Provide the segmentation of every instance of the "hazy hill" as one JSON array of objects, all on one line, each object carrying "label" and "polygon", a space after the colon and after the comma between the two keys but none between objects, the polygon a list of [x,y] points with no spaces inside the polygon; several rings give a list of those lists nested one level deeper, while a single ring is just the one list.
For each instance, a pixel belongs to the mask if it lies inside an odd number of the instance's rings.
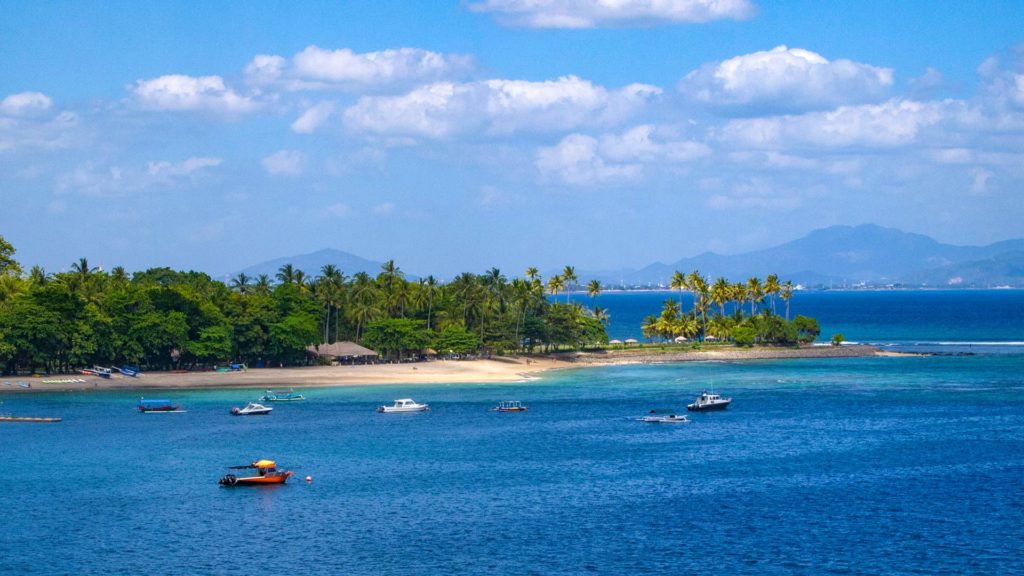
[{"label": "hazy hill", "polygon": [[325,249],[313,253],[279,258],[252,265],[239,271],[253,277],[266,273],[273,279],[281,266],[291,263],[296,269],[301,270],[311,277],[318,276],[323,265],[332,264],[339,268],[348,277],[359,272],[365,272],[375,277],[380,271],[382,263],[366,259],[341,250]]},{"label": "hazy hill", "polygon": [[[855,226],[834,226],[813,231],[804,237],[778,246],[748,253],[727,256],[709,252],[668,264],[656,263],[629,274],[613,273],[595,276],[611,285],[618,285],[621,279],[632,285],[667,283],[674,271],[690,272],[695,269],[712,279],[722,275],[734,281],[755,275],[760,277],[775,272],[783,278],[808,285],[838,285],[904,283],[943,285],[958,275],[953,273],[956,265],[988,261],[1007,254],[1024,251],[1024,240],[1009,240],[985,246],[959,246],[941,243],[927,236],[869,224]],[[983,270],[997,271],[995,263],[974,265],[970,274],[960,276],[972,279],[962,285],[986,285],[992,283],[1024,284],[1024,275],[1003,260],[997,260],[1002,263],[998,281],[987,276]]]}]

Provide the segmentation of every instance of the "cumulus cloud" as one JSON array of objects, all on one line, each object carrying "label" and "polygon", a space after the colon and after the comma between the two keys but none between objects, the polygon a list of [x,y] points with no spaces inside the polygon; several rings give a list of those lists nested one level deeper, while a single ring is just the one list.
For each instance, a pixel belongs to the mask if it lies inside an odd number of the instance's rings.
[{"label": "cumulus cloud", "polygon": [[37,92],[21,92],[23,93],[13,94],[6,97],[0,101],[0,115],[15,117],[32,116],[47,112],[52,106],[52,99],[47,95]]},{"label": "cumulus cloud", "polygon": [[396,207],[394,203],[389,202],[385,202],[375,205],[372,209],[372,213],[379,216],[387,216],[393,213]]},{"label": "cumulus cloud", "polygon": [[720,62],[707,64],[685,76],[679,84],[679,90],[692,99],[724,111],[744,115],[830,109],[838,105],[874,102],[884,98],[893,82],[893,69],[876,67],[847,60],[830,61],[817,53],[801,49],[780,46],[768,51],[762,51],[739,56]]},{"label": "cumulus cloud", "polygon": [[571,29],[663,24],[668,23],[699,23],[727,19],[744,19],[752,16],[755,11],[754,5],[747,0],[484,0],[468,6],[474,12],[495,14],[502,23],[510,26],[536,28],[567,28]]},{"label": "cumulus cloud", "polygon": [[1001,108],[1010,108],[1018,110],[1024,110],[1024,45],[1020,45],[1007,57],[993,56],[987,59],[979,66],[978,70],[982,83],[982,93],[989,103]]},{"label": "cumulus cloud", "polygon": [[302,174],[306,161],[305,155],[298,151],[290,150],[282,150],[262,159],[261,163],[264,169],[267,173],[272,175],[295,176]]},{"label": "cumulus cloud", "polygon": [[574,76],[567,76],[550,81],[536,82],[500,79],[468,83],[440,82],[417,88],[406,94],[398,96],[364,97],[344,112],[345,124],[354,131],[379,135],[445,138],[457,133],[484,131],[491,134],[506,134],[523,131],[547,131],[570,130],[585,126],[615,124],[638,112],[650,99],[661,93],[660,89],[648,85],[636,84],[617,90],[610,90]]},{"label": "cumulus cloud", "polygon": [[720,137],[722,141],[744,148],[771,149],[793,147],[850,148],[891,148],[914,143],[924,129],[943,123],[954,124],[970,113],[965,105],[958,101],[926,102],[895,99],[876,105],[844,106],[833,111],[774,117],[730,120],[721,130]]},{"label": "cumulus cloud", "polygon": [[199,170],[206,168],[219,166],[222,162],[222,158],[208,157],[194,157],[178,163],[174,163],[167,161],[152,161],[148,163],[147,173],[152,176],[162,176],[166,177],[183,176],[189,175]]},{"label": "cumulus cloud", "polygon": [[188,111],[206,111],[228,113],[245,113],[256,109],[260,106],[253,98],[240,95],[226,85],[220,76],[193,77],[184,75],[167,75],[148,80],[139,80],[128,88],[135,104],[141,108],[151,110]]},{"label": "cumulus cloud", "polygon": [[52,112],[53,104],[51,97],[38,92],[22,92],[4,97],[0,102],[0,153],[29,149],[55,149],[69,147],[79,135],[76,130],[81,122],[78,115],[70,111]]},{"label": "cumulus cloud", "polygon": [[573,134],[564,138],[555,146],[539,150],[536,157],[536,166],[545,177],[554,178],[568,184],[585,185],[609,182],[635,181],[643,175],[645,165],[687,163],[707,156],[712,152],[708,146],[697,141],[670,140],[659,136],[657,126],[641,125],[619,134],[606,134],[598,138],[581,134]]},{"label": "cumulus cloud", "polygon": [[259,55],[245,67],[245,74],[249,83],[261,86],[278,86],[286,90],[324,90],[373,91],[388,87],[406,86],[456,77],[473,68],[473,60],[467,55],[445,54],[414,48],[401,48],[362,53],[358,53],[346,48],[331,50],[312,45],[293,56],[290,61],[281,56],[271,55]]}]

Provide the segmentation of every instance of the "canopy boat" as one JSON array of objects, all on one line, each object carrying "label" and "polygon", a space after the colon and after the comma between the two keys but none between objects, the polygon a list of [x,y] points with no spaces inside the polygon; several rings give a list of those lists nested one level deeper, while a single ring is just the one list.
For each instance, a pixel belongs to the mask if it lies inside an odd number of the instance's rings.
[{"label": "canopy boat", "polygon": [[236,474],[230,473],[225,475],[219,480],[219,484],[225,486],[260,486],[267,485],[284,484],[293,473],[290,471],[278,470],[276,466],[276,462],[266,459],[262,459],[247,465],[227,467],[231,470],[256,470],[256,476],[240,477]]},{"label": "canopy boat", "polygon": [[500,401],[496,407],[491,409],[491,411],[498,412],[523,412],[527,411],[527,407],[523,405],[520,401],[513,401],[510,400],[506,401]]},{"label": "canopy boat", "polygon": [[257,415],[267,415],[274,409],[261,404],[250,402],[243,408],[233,407],[231,410],[231,414],[236,416]]},{"label": "canopy boat", "polygon": [[411,399],[407,398],[405,399],[397,399],[392,406],[379,406],[376,412],[381,413],[419,412],[429,410],[428,404],[419,404]]},{"label": "canopy boat", "polygon": [[303,395],[295,393],[293,389],[289,389],[286,391],[275,391],[268,389],[260,399],[260,401],[265,402],[299,401],[305,399]]},{"label": "canopy boat", "polygon": [[143,413],[182,413],[186,411],[181,410],[180,405],[172,404],[170,400],[162,399],[148,399],[141,398],[138,407],[139,411]]},{"label": "canopy boat", "polygon": [[728,407],[732,400],[731,398],[724,398],[717,394],[710,393],[705,390],[695,402],[687,405],[687,409],[691,411],[719,411],[724,410]]}]

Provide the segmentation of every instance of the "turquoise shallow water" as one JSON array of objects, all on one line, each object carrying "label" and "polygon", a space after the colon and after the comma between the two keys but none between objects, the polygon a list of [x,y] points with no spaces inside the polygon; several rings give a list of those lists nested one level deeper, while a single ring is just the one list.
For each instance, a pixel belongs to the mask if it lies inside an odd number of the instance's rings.
[{"label": "turquoise shallow water", "polygon": [[[271,571],[301,574],[609,574],[713,572],[723,574],[1024,574],[1024,355],[1011,353],[926,357],[775,361],[610,367],[550,373],[540,380],[508,385],[390,386],[305,390],[308,402],[277,405],[271,417],[231,418],[228,408],[259,396],[259,390],[169,392],[189,410],[179,415],[136,414],[137,394],[118,392],[0,396],[6,412],[64,416],[65,422],[50,425],[0,424],[6,483],[0,494],[0,574],[233,574]],[[227,465],[242,463],[267,456],[296,471],[298,481],[276,488],[222,488],[215,484]],[[633,420],[653,408],[681,409],[704,388],[712,387],[736,400],[724,414],[695,414],[687,425],[647,425]],[[407,395],[433,405],[430,414],[376,415],[374,406]],[[522,415],[487,412],[500,399],[522,399],[531,409]]]}]

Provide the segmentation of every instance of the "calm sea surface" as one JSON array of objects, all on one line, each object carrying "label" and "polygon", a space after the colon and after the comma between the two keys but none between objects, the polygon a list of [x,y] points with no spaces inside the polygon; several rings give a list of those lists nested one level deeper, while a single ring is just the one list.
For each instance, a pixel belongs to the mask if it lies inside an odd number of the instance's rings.
[{"label": "calm sea surface", "polygon": [[[1024,570],[1024,354],[1024,292],[948,293],[803,293],[793,300],[793,311],[817,316],[852,340],[968,347],[974,355],[607,367],[551,373],[536,381],[504,385],[391,386],[304,390],[307,402],[278,405],[270,417],[232,418],[227,409],[258,397],[260,390],[167,393],[189,411],[178,415],[140,415],[133,410],[139,395],[121,392],[16,395],[0,393],[4,412],[65,417],[59,425],[0,424],[0,448],[7,480],[0,494],[0,574],[653,574],[1023,574]],[[297,471],[295,481],[277,488],[220,488],[216,483],[225,466],[270,457]],[[711,387],[735,399],[725,413],[692,415],[690,425],[646,425],[633,420],[653,408],[682,410],[702,389]],[[432,405],[432,413],[380,416],[373,407],[407,395]],[[487,412],[500,399],[522,399],[531,409],[522,415]],[[629,295],[604,295],[601,300],[617,320],[627,313],[609,302]]]}]

